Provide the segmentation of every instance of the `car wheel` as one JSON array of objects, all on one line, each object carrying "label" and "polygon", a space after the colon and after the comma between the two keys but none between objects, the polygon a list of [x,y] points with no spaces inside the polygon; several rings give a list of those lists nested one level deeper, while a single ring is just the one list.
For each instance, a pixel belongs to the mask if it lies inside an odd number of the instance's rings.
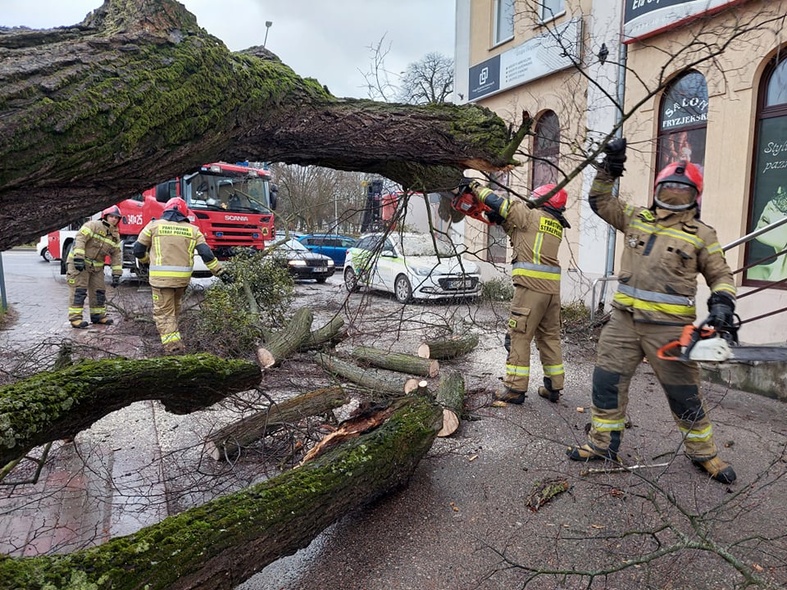
[{"label": "car wheel", "polygon": [[327,280],[327,278],[319,278],[315,279],[318,284],[324,284]]},{"label": "car wheel", "polygon": [[359,289],[358,281],[358,277],[352,267],[346,267],[344,271],[344,283],[346,288],[348,292],[357,292]]},{"label": "car wheel", "polygon": [[50,262],[54,260],[54,258],[49,251],[48,248],[44,248],[41,252],[41,256],[45,262],[49,263]]},{"label": "car wheel", "polygon": [[398,275],[394,284],[394,293],[397,300],[398,301],[403,304],[409,302],[412,296],[412,288],[410,282],[407,277],[403,275]]}]

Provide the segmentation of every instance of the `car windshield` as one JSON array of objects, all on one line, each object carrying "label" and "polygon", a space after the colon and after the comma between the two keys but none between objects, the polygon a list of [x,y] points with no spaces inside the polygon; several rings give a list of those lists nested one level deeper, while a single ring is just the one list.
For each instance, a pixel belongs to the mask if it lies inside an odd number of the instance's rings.
[{"label": "car windshield", "polygon": [[[442,257],[447,256],[455,256],[456,252],[453,244],[441,239],[433,239],[431,235],[426,234],[424,235],[403,235],[401,241],[403,256],[435,256],[436,254]],[[435,243],[437,246],[437,252],[435,252]]]},{"label": "car windshield", "polygon": [[309,251],[308,248],[295,238],[291,238],[285,242],[281,244],[281,248],[292,251]]}]

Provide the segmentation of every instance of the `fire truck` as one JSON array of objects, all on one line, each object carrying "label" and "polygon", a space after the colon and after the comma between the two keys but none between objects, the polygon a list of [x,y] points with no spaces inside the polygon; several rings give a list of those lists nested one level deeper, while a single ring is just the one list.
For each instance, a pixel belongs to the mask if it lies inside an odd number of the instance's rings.
[{"label": "fire truck", "polygon": [[[189,208],[191,222],[199,227],[217,258],[228,259],[236,248],[263,249],[267,243],[275,238],[274,217],[277,195],[268,170],[243,163],[239,164],[218,162],[202,165],[198,171],[157,185],[117,204],[123,217],[118,225],[123,249],[123,266],[133,272],[138,272],[137,262],[132,253],[132,247],[142,229],[152,220],[161,217],[165,203],[171,198],[178,196],[185,200]],[[49,233],[47,249],[49,257],[61,260],[61,274],[66,274],[66,261],[76,235],[74,230],[59,230]],[[201,270],[200,266],[195,266],[195,270]],[[198,256],[194,262],[200,263]]]}]

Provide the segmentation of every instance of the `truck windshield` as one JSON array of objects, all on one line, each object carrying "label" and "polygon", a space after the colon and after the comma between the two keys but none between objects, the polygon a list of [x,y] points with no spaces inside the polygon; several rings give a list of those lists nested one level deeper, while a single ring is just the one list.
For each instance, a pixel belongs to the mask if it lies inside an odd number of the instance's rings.
[{"label": "truck windshield", "polygon": [[184,196],[190,209],[220,210],[241,212],[270,213],[269,181],[267,177],[240,175],[214,175],[199,173],[184,179]]}]

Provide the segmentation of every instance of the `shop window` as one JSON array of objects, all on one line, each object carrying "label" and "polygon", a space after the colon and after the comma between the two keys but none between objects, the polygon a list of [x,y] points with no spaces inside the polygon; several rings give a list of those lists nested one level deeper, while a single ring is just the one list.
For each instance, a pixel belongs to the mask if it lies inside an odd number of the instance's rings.
[{"label": "shop window", "polygon": [[494,0],[494,44],[496,45],[514,38],[514,26],[515,0]]},{"label": "shop window", "polygon": [[546,111],[539,119],[535,127],[535,135],[532,153],[533,158],[532,173],[532,184],[533,188],[552,183],[557,183],[558,178],[560,147],[560,126],[558,116],[553,111]]},{"label": "shop window", "polygon": [[676,79],[668,88],[663,97],[660,110],[657,171],[671,163],[681,161],[693,162],[700,170],[704,170],[708,106],[708,94],[706,81],[703,75],[693,70]]},{"label": "shop window", "polygon": [[[760,87],[753,173],[747,233],[762,228],[787,217],[787,59],[775,59],[765,72]],[[746,265],[753,265],[746,273],[745,284],[771,283],[787,279],[787,228],[787,223],[763,234],[748,243],[746,251]],[[787,281],[776,286],[787,290]]]},{"label": "shop window", "polygon": [[540,5],[540,17],[542,22],[548,21],[565,12],[565,0],[539,0],[538,4]]}]

